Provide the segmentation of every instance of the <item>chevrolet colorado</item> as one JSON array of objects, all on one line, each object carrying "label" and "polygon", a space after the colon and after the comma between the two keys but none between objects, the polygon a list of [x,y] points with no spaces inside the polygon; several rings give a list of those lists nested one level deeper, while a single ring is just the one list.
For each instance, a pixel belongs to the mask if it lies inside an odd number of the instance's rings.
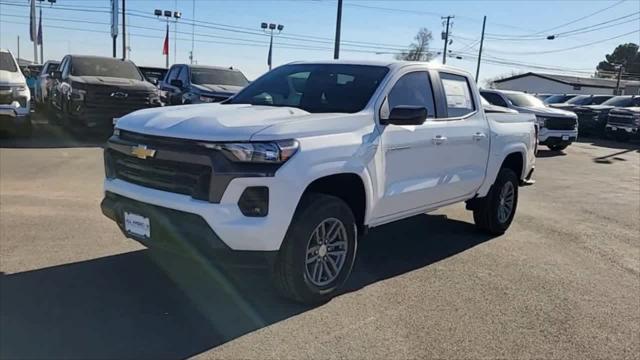
[{"label": "chevrolet colorado", "polygon": [[276,286],[284,296],[303,302],[320,302],[334,296],[350,275],[359,244],[367,229],[430,211],[451,204],[465,201],[478,228],[491,234],[503,234],[512,223],[518,200],[518,186],[533,183],[536,140],[534,116],[518,114],[493,114],[485,117],[478,91],[471,74],[449,67],[423,63],[334,61],[292,63],[278,67],[257,79],[226,102],[139,110],[120,119],[105,147],[105,196],[101,204],[103,214],[116,222],[124,235],[150,247],[178,247],[191,253],[204,253],[219,261],[242,258],[269,264]]}]

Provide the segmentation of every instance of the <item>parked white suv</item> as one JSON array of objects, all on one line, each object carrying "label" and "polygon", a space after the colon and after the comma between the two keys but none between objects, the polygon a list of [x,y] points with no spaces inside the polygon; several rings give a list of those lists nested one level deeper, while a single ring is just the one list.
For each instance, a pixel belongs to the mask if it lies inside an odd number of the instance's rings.
[{"label": "parked white suv", "polygon": [[31,94],[24,77],[13,55],[7,49],[0,49],[0,130],[14,131],[21,135],[29,135],[31,132],[30,107]]},{"label": "parked white suv", "polygon": [[153,248],[176,244],[186,252],[211,254],[217,259],[269,257],[277,287],[286,296],[302,302],[320,302],[335,294],[349,277],[360,241],[367,229],[466,200],[478,227],[492,235],[504,233],[514,218],[518,199],[518,185],[532,183],[536,141],[533,120],[505,114],[486,119],[475,83],[467,72],[423,63],[337,62],[293,63],[276,68],[256,80],[225,103],[179,106],[137,111],[121,118],[105,149],[105,197],[101,205],[103,213],[117,223],[125,235]]},{"label": "parked white suv", "polygon": [[541,100],[532,95],[523,92],[491,89],[482,89],[480,94],[488,101],[494,105],[507,107],[515,110],[521,113],[530,113],[536,116],[539,127],[539,141],[540,145],[546,145],[550,150],[557,151],[564,150],[572,143],[576,141],[578,134],[578,121],[575,113],[546,106]]}]

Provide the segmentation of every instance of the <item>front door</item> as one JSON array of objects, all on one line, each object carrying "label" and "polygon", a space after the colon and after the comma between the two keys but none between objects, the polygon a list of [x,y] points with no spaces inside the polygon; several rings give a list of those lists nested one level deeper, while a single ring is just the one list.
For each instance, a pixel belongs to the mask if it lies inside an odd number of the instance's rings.
[{"label": "front door", "polygon": [[447,200],[447,195],[439,189],[447,175],[442,161],[449,145],[447,139],[447,123],[437,119],[431,80],[428,71],[415,71],[404,74],[400,77],[389,92],[387,99],[388,111],[399,105],[423,106],[427,109],[428,117],[424,124],[417,126],[408,126],[388,125],[382,128],[381,141],[384,175],[380,177],[380,199],[372,212],[374,218],[381,219],[412,210],[421,208]]}]

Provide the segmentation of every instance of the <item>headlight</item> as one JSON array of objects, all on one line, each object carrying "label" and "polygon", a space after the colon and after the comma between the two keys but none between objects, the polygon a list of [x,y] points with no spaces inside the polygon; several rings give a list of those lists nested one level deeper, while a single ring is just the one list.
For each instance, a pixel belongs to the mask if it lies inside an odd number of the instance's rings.
[{"label": "headlight", "polygon": [[114,128],[113,133],[114,136],[119,136],[120,134],[120,129],[116,128]]},{"label": "headlight", "polygon": [[548,118],[547,117],[537,116],[536,117],[536,118],[538,125],[540,128],[544,128],[545,126],[545,124]]},{"label": "headlight", "polygon": [[23,85],[19,85],[17,86],[12,86],[11,88],[13,97],[26,96],[29,92],[29,90],[27,86]]},{"label": "headlight", "polygon": [[282,141],[266,142],[227,143],[201,143],[199,144],[208,148],[222,151],[225,156],[232,161],[236,162],[257,163],[284,163],[296,153],[299,147],[298,141],[294,140],[280,140]]},{"label": "headlight", "polygon": [[71,91],[71,99],[81,101],[85,99],[86,91],[81,89],[76,88],[72,88]]},{"label": "headlight", "polygon": [[203,96],[200,96],[199,98],[201,102],[205,102],[207,103],[214,102],[215,100],[215,98]]}]

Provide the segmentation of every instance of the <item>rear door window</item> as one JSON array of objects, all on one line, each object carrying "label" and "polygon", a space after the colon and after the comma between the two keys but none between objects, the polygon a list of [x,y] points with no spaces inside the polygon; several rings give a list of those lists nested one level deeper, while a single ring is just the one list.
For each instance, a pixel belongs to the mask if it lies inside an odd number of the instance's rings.
[{"label": "rear door window", "polygon": [[458,75],[446,73],[440,73],[440,78],[444,91],[447,107],[448,117],[463,117],[475,111],[475,106],[469,84],[466,77]]}]

